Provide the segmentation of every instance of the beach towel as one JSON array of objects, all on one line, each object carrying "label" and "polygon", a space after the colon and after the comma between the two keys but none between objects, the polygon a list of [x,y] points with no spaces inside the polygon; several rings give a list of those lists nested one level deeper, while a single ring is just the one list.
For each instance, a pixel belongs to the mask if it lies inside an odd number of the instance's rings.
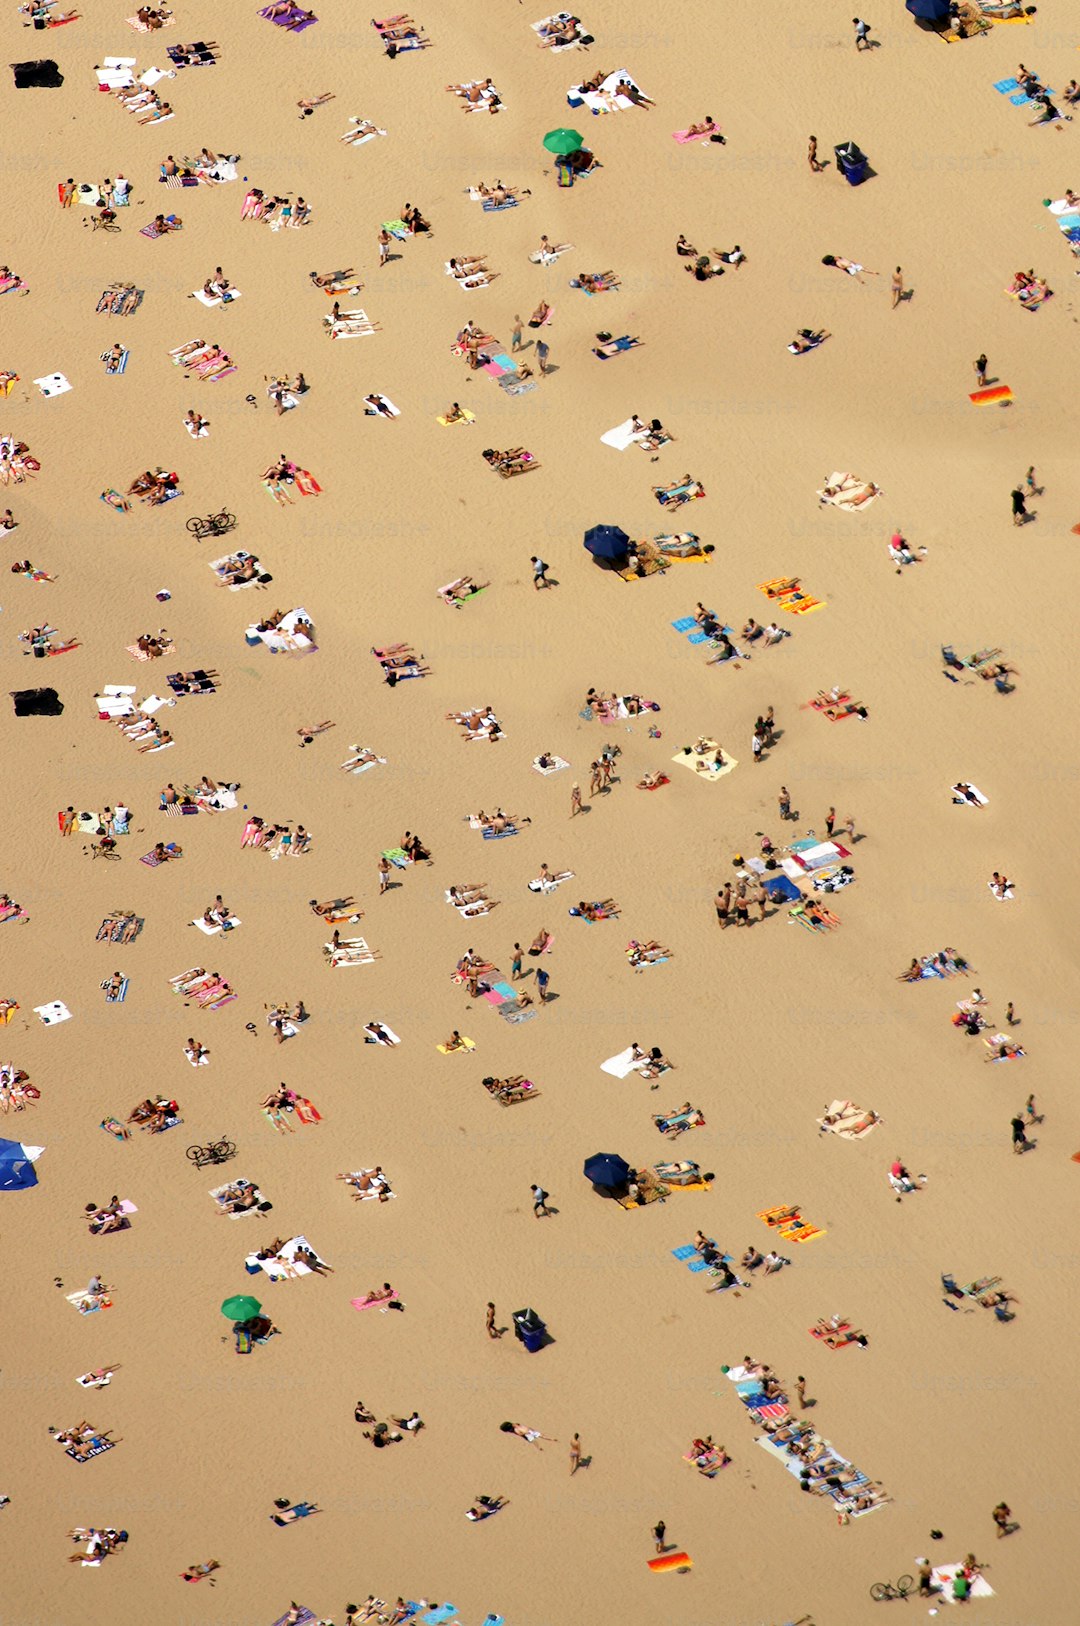
[{"label": "beach towel", "polygon": [[[387,1035],[394,1045],[400,1044],[402,1039],[385,1023],[380,1023],[379,1025]],[[365,1033],[364,1044],[385,1044],[373,1034],[369,1032],[367,1026],[365,1026]]]},{"label": "beach towel", "polygon": [[199,302],[208,308],[215,308],[223,304],[229,304],[242,297],[241,291],[234,288],[229,289],[226,296],[218,295],[208,295],[203,288],[192,291],[192,297],[196,298]]},{"label": "beach towel", "polygon": [[72,1014],[62,1001],[56,1000],[38,1007],[33,1008],[43,1025],[56,1025],[70,1019]]},{"label": "beach towel", "polygon": [[475,414],[467,409],[462,409],[460,417],[453,418],[443,415],[437,416],[437,422],[443,426],[455,426],[462,422],[469,424],[475,422]]},{"label": "beach towel", "polygon": [[631,446],[644,440],[649,432],[647,428],[635,431],[633,427],[634,419],[630,418],[600,436],[601,442],[619,451],[624,451]]},{"label": "beach towel", "polygon": [[706,753],[701,755],[693,751],[680,751],[670,760],[687,768],[694,773],[695,777],[712,783],[734,770],[738,765],[737,760],[725,753],[725,759],[720,767],[715,766],[714,759],[719,747],[716,741],[705,739]]},{"label": "beach towel", "polygon": [[[361,1311],[371,1308],[386,1309],[390,1302],[390,1298],[370,1300],[358,1297],[350,1299],[350,1303],[356,1310]],[[395,1291],[391,1296],[396,1300],[397,1296]]]},{"label": "beach towel", "polygon": [[[834,1100],[828,1107],[825,1114],[815,1120],[823,1131],[830,1130],[842,1138],[852,1140],[859,1139],[871,1132],[882,1120],[876,1116],[872,1123],[862,1123],[869,1114],[849,1100]],[[838,1119],[833,1123],[825,1123],[825,1117]]]},{"label": "beach towel", "polygon": [[68,392],[72,389],[72,385],[62,373],[54,373],[34,380],[41,394],[46,397],[54,397]]},{"label": "beach towel", "polygon": [[[955,786],[950,786],[950,794],[953,805],[968,806],[973,805],[967,796],[958,791]],[[982,807],[988,805],[988,799],[975,785],[967,784],[967,790],[975,797],[975,805]]]},{"label": "beach towel", "polygon": [[[375,395],[375,399],[388,410],[392,417],[401,416],[400,409],[386,397],[382,395]],[[366,398],[362,402],[364,415],[384,417],[385,413],[381,411],[379,407],[369,404]]]},{"label": "beach towel", "polygon": [[688,130],[672,132],[672,137],[678,144],[686,144],[709,139],[711,135],[720,133],[720,127],[713,122],[706,131],[692,133]]},{"label": "beach towel", "polygon": [[[115,366],[106,365],[106,375],[111,376],[118,376],[125,372],[129,356],[129,350],[122,348],[119,360]],[[99,358],[102,362],[108,363],[113,359],[110,351],[102,352]]]},{"label": "beach towel", "polygon": [[475,1042],[469,1038],[461,1036],[459,1043],[452,1049],[447,1045],[443,1044],[437,1044],[436,1049],[443,1054],[447,1054],[472,1051],[476,1048]]},{"label": "beach towel", "polygon": [[549,776],[569,768],[570,764],[565,760],[559,757],[551,757],[547,766],[540,766],[540,758],[533,759],[532,768],[543,776]]},{"label": "beach towel", "polygon": [[618,70],[606,76],[596,91],[583,91],[580,85],[570,87],[567,98],[577,105],[585,104],[591,111],[601,114],[633,109],[635,103],[622,93],[616,93],[616,86],[624,80],[644,96],[641,88],[627,70]]},{"label": "beach towel", "polygon": [[117,989],[112,991],[110,979],[103,980],[99,985],[106,994],[106,1002],[121,1002],[125,1000],[128,987],[128,979],[123,977]]}]

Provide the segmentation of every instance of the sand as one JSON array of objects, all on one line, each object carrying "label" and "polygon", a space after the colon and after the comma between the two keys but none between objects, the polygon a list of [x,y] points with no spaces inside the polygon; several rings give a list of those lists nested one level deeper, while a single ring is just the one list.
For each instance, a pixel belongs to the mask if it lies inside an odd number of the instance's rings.
[{"label": "sand", "polygon": [[[294,1597],[331,1620],[368,1595],[453,1601],[471,1626],[493,1610],[515,1626],[580,1619],[863,1622],[870,1583],[974,1550],[992,1562],[986,1624],[1071,1619],[1060,1556],[1073,1528],[1062,1390],[1077,1253],[1069,1226],[1078,1128],[1065,1090],[1078,1016],[1071,802],[1078,770],[1067,693],[1075,458],[1064,352],[1075,317],[1070,260],[1040,201],[1071,184],[1072,130],[1035,130],[992,86],[1024,55],[1059,89],[1077,66],[1059,12],[947,51],[896,6],[878,16],[882,48],[856,57],[847,10],[833,2],[790,17],[688,4],[676,14],[592,0],[589,53],[539,53],[527,5],[489,4],[481,20],[423,11],[434,49],[388,62],[360,12],[319,0],[319,25],[294,38],[254,15],[181,5],[179,25],[150,39],[98,15],[44,35],[8,25],[9,57],[54,51],[64,88],[5,93],[9,193],[4,253],[32,291],[4,297],[2,363],[21,375],[0,416],[42,462],[37,480],[4,493],[19,522],[8,549],[60,577],[48,587],[12,577],[3,595],[6,687],[54,682],[64,716],[0,720],[11,819],[0,880],[32,917],[4,927],[2,988],[21,1005],[0,1047],[42,1091],[3,1131],[44,1147],[36,1190],[2,1197],[7,1260],[5,1598],[13,1622],[274,1621]],[[857,818],[856,883],[832,900],[842,928],[815,937],[777,916],[721,936],[710,901],[736,855],[822,828],[829,805]],[[847,1528],[768,1459],[719,1369],[748,1353],[809,1386],[812,1421],[894,1498]],[[669,1154],[649,1116],[689,1097],[708,1120],[675,1148],[717,1175],[712,1189],[629,1214],[595,1196],[580,1169],[595,1150],[646,1163]],[[669,1255],[701,1225],[733,1252],[771,1240],[756,1212],[794,1202],[827,1233],[741,1297],[711,1295]],[[828,604],[738,671],[713,667],[669,625],[703,599],[734,625],[770,614],[757,582],[792,573]],[[158,684],[174,668],[218,667],[222,690],[162,714],[178,745],[151,761],[93,714],[100,683]],[[470,945],[501,966],[544,925],[555,932],[551,1007],[515,1028],[449,981]],[[466,316],[503,339],[543,296],[555,305],[549,378],[515,401],[449,354]],[[109,52],[163,64],[166,44],[217,39],[221,63],[163,83],[177,117],[156,132],[95,91],[91,66]],[[239,222],[244,184],[179,193],[154,184],[159,159],[206,145],[241,154],[240,175],[313,204],[304,233]],[[598,521],[644,536],[690,527],[716,547],[711,560],[628,585],[592,565],[580,537]],[[274,579],[265,594],[224,592],[183,521],[227,506]],[[328,345],[308,270],[357,265],[377,337]],[[328,973],[307,899],[351,891],[378,964]],[[93,234],[56,203],[55,182],[121,170],[135,183],[120,235]],[[1012,999],[1028,1059],[993,1068],[947,1018],[975,982],[998,1024]],[[57,839],[56,809],[126,803],[135,813],[119,866]],[[583,120],[564,93],[584,72],[627,66],[658,107]],[[1012,696],[941,680],[939,643],[1002,646],[1021,672]],[[1011,1325],[942,1309],[938,1272],[999,1275],[1021,1301]],[[242,1268],[257,1239],[304,1233],[336,1273],[274,1284]],[[313,616],[319,653],[298,661],[244,645],[249,617],[297,604]],[[158,814],[158,788],[203,774],[240,783],[241,810],[181,821]],[[97,1128],[153,1089],[179,1098],[183,1127],[121,1145]],[[183,500],[118,516],[97,495],[158,463],[181,474]],[[604,168],[559,192],[539,138],[563,121],[583,130]],[[254,1286],[283,1335],[238,1359],[218,1304]],[[278,863],[240,846],[244,810],[313,830],[312,853]],[[197,336],[220,341],[240,362],[231,379],[197,387],[168,366],[167,350]],[[197,963],[222,971],[240,998],[208,1015],[170,998],[166,979]],[[854,137],[878,173],[861,189],[805,166],[808,130],[822,147]],[[64,1564],[69,1526],[109,1523],[131,1534],[97,1576]],[[607,729],[578,715],[589,685],[655,697],[661,713]],[[599,1068],[632,1040],[662,1046],[678,1067],[656,1090]],[[257,1179],[274,1208],[263,1220],[222,1221],[207,1192],[228,1174]],[[317,476],[323,495],[278,510],[258,480],[280,450]],[[282,1078],[314,1100],[323,1122],[276,1136],[257,1103]],[[358,1396],[381,1417],[421,1412],[425,1432],[375,1456],[351,1416]],[[702,248],[743,246],[746,266],[698,287],[671,250],[680,231]],[[620,745],[619,785],[571,822],[570,790],[606,741]],[[537,1355],[483,1331],[489,1297],[500,1317],[532,1304],[555,1340]],[[814,491],[833,468],[876,481],[886,493],[864,514],[818,507]],[[857,1144],[818,1134],[815,1119],[835,1096],[878,1110],[886,1124]],[[598,438],[634,410],[677,435],[656,463]],[[670,769],[671,754],[704,733],[740,759],[715,785]],[[375,233],[409,198],[436,227],[378,270]],[[948,943],[978,967],[972,982],[897,983],[905,964]],[[78,1468],[46,1434],[85,1415],[123,1443]],[[387,689],[368,647],[401,639],[426,652],[429,679]],[[377,898],[377,856],[417,829],[436,857]],[[46,616],[82,648],[28,669],[15,633]],[[445,712],[490,702],[507,734],[497,746],[463,744]],[[126,1234],[89,1238],[81,1208],[117,1192],[139,1206]],[[444,84],[490,74],[506,101],[498,116],[465,115]],[[468,299],[442,273],[449,256],[486,251],[500,278]],[[498,803],[533,819],[516,840],[484,843],[463,816]],[[829,1354],[806,1328],[838,1310],[868,1332],[867,1350]],[[354,1205],[334,1174],[381,1162],[396,1201]],[[265,1002],[303,997],[313,1018],[280,1050],[263,1024]],[[533,190],[518,209],[488,217],[463,189],[497,176]],[[244,921],[229,941],[203,939],[188,923],[220,890]],[[264,398],[265,373],[303,369],[312,390],[280,421]],[[442,890],[478,880],[502,903],[484,920],[455,920]],[[1034,1156],[1012,1156],[1008,1121],[1033,1089],[1044,1116]],[[984,348],[1016,405],[975,411],[972,360]],[[542,1099],[504,1112],[480,1087],[487,1073],[535,1079]],[[724,1442],[734,1463],[707,1483],[680,1460],[699,1433]],[[523,444],[544,466],[526,479],[497,481],[479,452]],[[64,1298],[100,1269],[117,1291],[110,1312],[80,1319]],[[118,276],[147,289],[134,319],[96,316],[99,290]],[[802,704],[840,682],[870,715],[833,726]],[[1001,293],[1032,262],[1057,296],[1031,316]],[[244,297],[222,314],[186,298],[219,263]],[[93,939],[115,905],[146,917],[139,941],[118,951]],[[662,1516],[693,1572],[653,1576],[651,1526]],[[1038,467],[1037,523],[1013,529],[1007,494],[1031,462]],[[689,471],[708,496],[670,517],[648,489]],[[137,668],[123,646],[165,622],[176,659]],[[195,1170],[184,1149],[227,1132],[239,1149],[226,1171]],[[673,961],[634,976],[622,953],[629,936],[669,943]],[[477,602],[451,611],[434,590],[463,571],[493,584]],[[266,1520],[274,1497],[317,1500],[322,1515],[285,1531]],[[643,347],[601,366],[588,351],[597,330],[641,335]],[[772,703],[782,736],[758,769],[750,754],[753,719]],[[348,1300],[390,1279],[406,1314],[355,1313]],[[578,896],[619,901],[620,921],[589,926],[565,915]],[[710,111],[729,143],[677,146],[669,134]],[[897,1207],[885,1174],[897,1154],[928,1183]],[[567,279],[611,266],[623,288],[588,301]],[[183,234],[151,243],[137,229],[166,205],[184,216]],[[927,558],[896,576],[885,547],[896,525]],[[527,263],[542,231],[578,247],[549,270]],[[354,151],[336,140],[356,112],[390,133]],[[353,740],[389,759],[357,779],[337,771]],[[525,890],[543,861],[578,877],[543,900]],[[478,1491],[511,1499],[481,1531],[462,1516]],[[541,1454],[498,1431],[504,1417],[558,1438]],[[795,360],[785,344],[803,326],[833,331],[821,351]],[[213,1556],[218,1584],[185,1596],[178,1572]],[[833,251],[881,272],[862,286],[819,263]],[[109,1389],[82,1394],[74,1377],[104,1361],[122,1364]],[[105,378],[98,354],[119,338],[132,352],[123,378]],[[989,1510],[1004,1497],[1023,1528],[999,1544]],[[47,1031],[31,1007],[59,996],[75,1019]],[[184,860],[152,871],[137,855],[173,838]],[[119,968],[131,979],[125,1004],[106,1005],[98,983]],[[572,772],[541,779],[529,766],[542,749],[568,758]],[[957,778],[989,795],[979,813],[949,805]],[[998,906],[984,884],[995,868],[1017,881],[1016,901]],[[46,401],[29,381],[59,368],[74,390]],[[211,1066],[189,1072],[181,1048],[190,1033],[211,1048]],[[371,1017],[403,1036],[396,1050],[361,1043]],[[370,390],[402,408],[394,423],[361,415]],[[189,406],[210,418],[210,438],[193,443],[180,424]],[[888,278],[898,260],[914,298],[891,311]],[[299,123],[295,100],[327,89],[338,99]],[[301,752],[295,729],[325,717],[338,725]],[[435,1052],[453,1027],[477,1041],[474,1055]],[[435,424],[453,400],[477,414],[469,429]],[[578,1429],[590,1465],[569,1480],[568,1439]],[[553,1218],[532,1219],[530,1182],[552,1192]],[[633,785],[658,768],[673,782],[650,796]],[[534,552],[559,585],[532,591]],[[801,816],[779,825],[781,783]]]}]

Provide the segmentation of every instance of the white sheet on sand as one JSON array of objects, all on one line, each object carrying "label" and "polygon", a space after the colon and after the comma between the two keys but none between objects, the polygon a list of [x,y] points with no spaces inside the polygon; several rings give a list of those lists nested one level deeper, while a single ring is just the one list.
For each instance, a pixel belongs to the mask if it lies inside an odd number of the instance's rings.
[{"label": "white sheet on sand", "polygon": [[[966,795],[956,790],[956,786],[950,786],[950,794],[954,804],[962,806],[971,806],[972,804]],[[975,785],[967,784],[967,788],[974,796],[976,804],[981,807],[988,805],[988,799]]]},{"label": "white sheet on sand", "polygon": [[62,1001],[56,1000],[39,1007],[33,1007],[43,1025],[54,1025],[71,1019],[72,1014]]},{"label": "white sheet on sand", "polygon": [[[380,1028],[385,1032],[395,1045],[401,1043],[400,1037],[385,1023],[379,1023]],[[373,1043],[385,1046],[383,1041],[377,1038],[369,1032],[369,1027],[365,1024],[365,1042],[369,1041]]]},{"label": "white sheet on sand", "polygon": [[[211,936],[219,934],[222,930],[222,925],[217,923],[208,924],[204,918],[199,917],[192,920],[191,924],[197,926],[204,934]],[[226,918],[230,930],[238,928],[242,923],[240,919],[233,914]]]},{"label": "white sheet on sand", "polygon": [[[314,1253],[316,1252],[304,1236],[300,1235],[290,1239],[280,1251],[280,1259],[287,1260],[297,1275],[312,1274],[310,1267],[295,1260],[295,1254],[298,1248],[307,1248]],[[289,1273],[283,1269],[277,1258],[260,1260],[254,1254],[247,1256],[246,1265],[257,1266],[273,1280],[286,1279]],[[320,1256],[316,1254],[320,1262],[324,1263]]]},{"label": "white sheet on sand", "polygon": [[[942,1592],[936,1593],[933,1601],[953,1603],[958,1602],[953,1595],[953,1581],[962,1568],[960,1564],[952,1563],[933,1567],[931,1578],[932,1583],[942,1588]],[[969,1594],[972,1598],[993,1596],[995,1592],[983,1576],[979,1574],[970,1581]]]},{"label": "white sheet on sand", "polygon": [[589,32],[577,17],[568,12],[562,11],[539,20],[531,25],[532,30],[540,34],[544,27],[556,23],[565,23],[573,20],[577,26],[577,37],[568,42],[551,45],[545,48],[554,53],[558,53],[575,48],[584,42],[583,36]]},{"label": "white sheet on sand", "polygon": [[638,1071],[642,1063],[633,1061],[633,1047],[629,1047],[622,1052],[601,1063],[601,1070],[618,1079],[625,1079],[633,1072]]},{"label": "white sheet on sand", "polygon": [[879,1118],[859,1129],[852,1127],[867,1116],[866,1110],[858,1107],[851,1100],[835,1100],[827,1107],[825,1116],[838,1119],[833,1123],[826,1123],[823,1116],[815,1120],[823,1130],[830,1130],[841,1138],[851,1140],[858,1139],[870,1133],[882,1120]]},{"label": "white sheet on sand", "polygon": [[380,417],[385,415],[378,406],[372,404],[372,400],[378,402],[387,409],[392,417],[397,417],[401,415],[400,409],[388,398],[376,392],[371,392],[371,400],[367,397],[363,398],[362,403],[365,414]]},{"label": "white sheet on sand", "polygon": [[601,435],[601,442],[621,452],[627,449],[632,445],[638,444],[645,439],[648,433],[647,428],[635,432],[632,426],[634,421],[632,417],[621,424]]},{"label": "white sheet on sand", "polygon": [[581,99],[590,110],[602,113],[633,109],[634,103],[623,94],[615,94],[615,86],[623,81],[627,81],[644,96],[642,89],[627,70],[617,70],[606,77],[596,92],[583,92],[579,86],[571,87],[569,94],[576,99]]},{"label": "white sheet on sand", "polygon": [[558,756],[551,757],[547,766],[541,766],[539,758],[534,759],[532,765],[533,769],[542,775],[549,776],[569,768],[569,763]]},{"label": "white sheet on sand", "polygon": [[52,397],[70,392],[73,387],[62,373],[57,372],[34,380],[41,394],[46,397]]},{"label": "white sheet on sand", "polygon": [[[208,308],[215,308],[223,304],[222,295],[208,295],[204,289],[196,289],[192,294],[199,302]],[[229,288],[229,304],[242,297],[241,290]]]},{"label": "white sheet on sand", "polygon": [[[819,490],[817,494],[821,503],[834,505],[850,511],[868,507],[881,493],[879,488],[859,502],[853,500],[868,491],[873,483],[859,478],[850,473],[835,471],[830,474],[823,490]],[[826,491],[833,493],[827,496]]]}]

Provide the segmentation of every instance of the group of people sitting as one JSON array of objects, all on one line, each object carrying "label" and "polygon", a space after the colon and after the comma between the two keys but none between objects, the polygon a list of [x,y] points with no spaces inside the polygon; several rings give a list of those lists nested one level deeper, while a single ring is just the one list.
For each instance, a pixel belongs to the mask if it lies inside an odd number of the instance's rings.
[{"label": "group of people sitting", "polygon": [[498,807],[489,814],[482,809],[473,817],[484,830],[496,835],[515,832],[518,826],[532,822],[530,816],[508,814]]},{"label": "group of people sitting", "polygon": [[158,1133],[176,1125],[179,1121],[180,1108],[177,1101],[161,1096],[146,1098],[129,1113],[126,1122],[153,1133]]},{"label": "group of people sitting", "polygon": [[1021,304],[1031,308],[1037,306],[1053,294],[1045,278],[1037,278],[1032,270],[1025,271],[1019,270],[1014,273],[1013,280],[1006,291],[1017,298]]},{"label": "group of people sitting", "polygon": [[9,1063],[2,1063],[0,1067],[0,1111],[6,1115],[10,1110],[23,1111],[27,1105],[40,1099],[40,1091],[30,1082],[28,1072]]},{"label": "group of people sitting", "polygon": [[159,468],[156,472],[148,470],[135,477],[127,489],[127,496],[136,496],[151,505],[158,505],[179,494],[179,475]]}]

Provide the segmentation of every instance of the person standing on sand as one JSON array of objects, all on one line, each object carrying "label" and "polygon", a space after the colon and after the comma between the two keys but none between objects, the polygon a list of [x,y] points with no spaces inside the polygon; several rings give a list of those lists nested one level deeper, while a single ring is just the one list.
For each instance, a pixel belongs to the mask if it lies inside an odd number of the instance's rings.
[{"label": "person standing on sand", "polygon": [[75,815],[73,807],[69,806],[59,816],[59,832],[62,838],[70,836],[73,830],[75,822]]},{"label": "person standing on sand", "polygon": [[378,263],[380,267],[385,265],[388,261],[390,244],[390,238],[386,230],[381,228],[378,234]]},{"label": "person standing on sand", "polygon": [[787,821],[793,819],[790,794],[786,786],[781,786],[778,798],[778,802],[779,816],[782,821]]},{"label": "person standing on sand", "polygon": [[520,944],[515,942],[513,949],[513,953],[511,965],[511,981],[516,981],[520,979],[522,971],[522,964],[523,952]]},{"label": "person standing on sand", "polygon": [[830,806],[825,820],[825,824],[828,836],[831,840],[833,834],[835,822],[836,812],[835,807]]},{"label": "person standing on sand", "polygon": [[986,387],[987,381],[987,377],[988,363],[986,354],[982,353],[973,363],[977,378],[977,382],[980,388]]},{"label": "person standing on sand", "polygon": [[581,1464],[581,1444],[579,1434],[575,1432],[572,1437],[569,1448],[570,1462],[570,1477],[574,1476]]},{"label": "person standing on sand", "polygon": [[548,987],[550,979],[550,973],[542,968],[538,968],[536,974],[536,985],[538,990],[541,1003],[548,1003]]},{"label": "person standing on sand", "polygon": [[59,186],[59,200],[61,209],[69,209],[73,203],[76,189],[73,178],[69,178]]},{"label": "person standing on sand", "polygon": [[662,1519],[654,1526],[652,1533],[655,1542],[656,1552],[663,1555],[665,1549],[666,1522]]},{"label": "person standing on sand", "polygon": [[489,1300],[486,1310],[486,1319],[485,1323],[487,1332],[490,1339],[497,1340],[501,1337],[501,1333],[496,1324],[496,1315],[495,1304]]},{"label": "person standing on sand", "polygon": [[522,348],[522,342],[523,320],[519,315],[514,315],[511,343],[511,354],[519,352]]},{"label": "person standing on sand", "polygon": [[817,139],[816,135],[810,135],[809,140],[807,157],[808,163],[812,173],[822,173],[825,167],[818,158],[817,153]]},{"label": "person standing on sand", "polygon": [[1009,1534],[1019,1526],[1010,1523],[1011,1515],[1011,1510],[1007,1504],[1001,1502],[992,1510],[992,1517],[997,1529],[997,1535],[999,1539]]},{"label": "person standing on sand", "polygon": [[905,292],[902,270],[900,266],[897,266],[892,277],[892,306],[894,310],[904,298]]},{"label": "person standing on sand", "polygon": [[381,857],[378,864],[379,884],[379,894],[381,895],[388,890],[390,881],[390,866],[389,862],[385,857]]},{"label": "person standing on sand", "polygon": [[578,783],[574,782],[572,786],[571,795],[571,818],[582,810],[582,799],[580,787]]}]

